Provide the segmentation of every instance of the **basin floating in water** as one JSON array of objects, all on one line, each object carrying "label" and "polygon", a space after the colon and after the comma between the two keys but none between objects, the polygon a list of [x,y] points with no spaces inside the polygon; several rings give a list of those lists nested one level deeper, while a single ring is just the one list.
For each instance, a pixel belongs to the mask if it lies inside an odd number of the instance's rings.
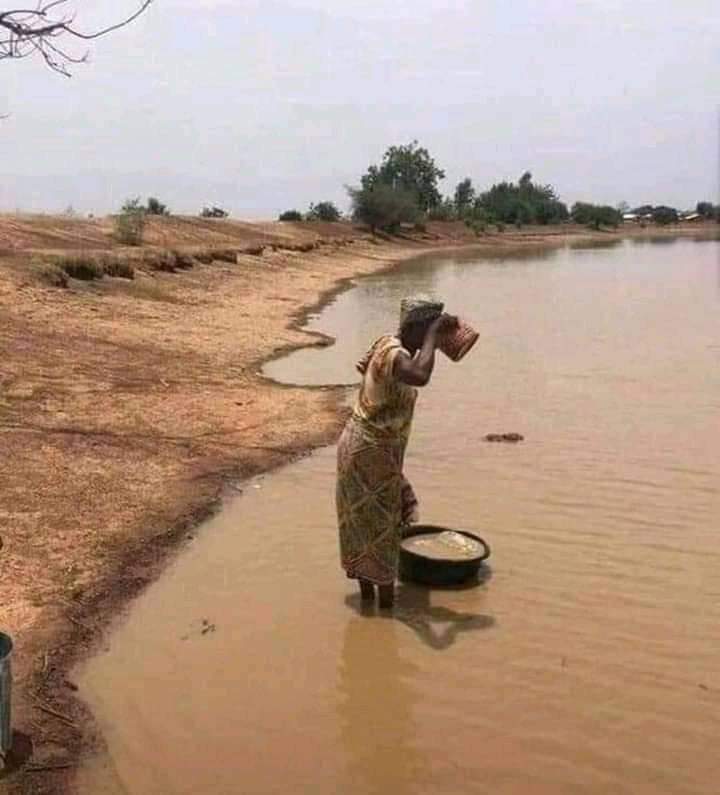
[{"label": "basin floating in water", "polygon": [[430,525],[414,525],[403,530],[399,559],[399,571],[400,579],[432,586],[457,585],[468,581],[477,576],[483,563],[491,554],[490,546],[481,538],[470,532]]}]

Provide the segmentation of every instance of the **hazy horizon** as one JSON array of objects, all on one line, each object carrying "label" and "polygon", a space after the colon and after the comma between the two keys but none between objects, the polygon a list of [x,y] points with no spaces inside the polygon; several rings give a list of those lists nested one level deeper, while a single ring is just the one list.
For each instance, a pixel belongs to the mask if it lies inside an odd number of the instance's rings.
[{"label": "hazy horizon", "polygon": [[[93,44],[90,64],[75,66],[72,80],[53,74],[37,59],[1,62],[0,113],[10,113],[0,124],[5,165],[0,191],[0,210],[61,212],[71,204],[79,213],[115,211],[126,197],[156,195],[178,213],[196,214],[204,204],[220,203],[236,217],[261,218],[327,198],[346,208],[345,184],[355,184],[370,163],[378,162],[387,146],[419,140],[447,172],[442,191],[451,194],[457,181],[469,175],[479,189],[530,170],[537,181],[552,183],[564,201],[666,203],[685,210],[700,200],[718,201],[718,146],[720,66],[720,14],[709,0],[684,8],[673,2],[550,2],[479,3],[424,0],[366,3],[344,0],[341,8],[316,0],[250,0],[241,11],[225,0],[159,0],[133,25]],[[78,24],[86,29],[134,10],[135,0],[106,0],[90,11],[78,4]]]}]

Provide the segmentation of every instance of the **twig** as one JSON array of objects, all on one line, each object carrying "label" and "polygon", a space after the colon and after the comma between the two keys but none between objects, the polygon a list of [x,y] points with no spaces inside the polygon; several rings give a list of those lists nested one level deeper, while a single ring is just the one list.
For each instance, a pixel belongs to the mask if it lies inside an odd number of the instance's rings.
[{"label": "twig", "polygon": [[60,720],[71,727],[77,729],[77,724],[69,717],[57,711],[45,704],[39,699],[35,697],[36,704],[38,709]]},{"label": "twig", "polygon": [[26,773],[32,773],[68,769],[74,766],[69,762],[64,763],[42,765],[36,765],[24,768]]},{"label": "twig", "polygon": [[81,620],[76,618],[69,613],[65,616],[73,623],[89,631],[94,631],[94,627],[86,623]]}]

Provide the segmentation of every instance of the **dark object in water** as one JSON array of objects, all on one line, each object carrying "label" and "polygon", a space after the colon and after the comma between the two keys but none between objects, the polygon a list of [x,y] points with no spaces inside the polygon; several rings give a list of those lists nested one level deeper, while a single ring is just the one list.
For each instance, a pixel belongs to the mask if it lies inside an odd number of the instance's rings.
[{"label": "dark object in water", "polygon": [[483,439],[488,442],[497,442],[516,443],[524,440],[524,436],[518,433],[489,433]]},{"label": "dark object in water", "polygon": [[[445,586],[461,584],[477,576],[483,563],[492,554],[489,546],[481,537],[465,531],[453,531],[477,543],[482,550],[479,556],[465,559],[442,559],[424,555],[406,548],[401,543],[399,557],[399,575],[401,580],[433,586]],[[436,535],[449,532],[449,528],[427,525],[415,525],[402,529],[402,540],[424,535]]]}]

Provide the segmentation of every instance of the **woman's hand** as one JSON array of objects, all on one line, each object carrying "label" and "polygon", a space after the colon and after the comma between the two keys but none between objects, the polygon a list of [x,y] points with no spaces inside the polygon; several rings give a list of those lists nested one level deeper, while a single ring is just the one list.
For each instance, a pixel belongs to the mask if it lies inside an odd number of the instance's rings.
[{"label": "woman's hand", "polygon": [[432,322],[428,330],[428,333],[432,334],[435,340],[437,346],[438,337],[444,332],[448,331],[456,327],[459,323],[458,317],[444,313]]},{"label": "woman's hand", "polygon": [[394,374],[400,381],[411,386],[425,386],[429,381],[433,371],[435,359],[435,352],[438,346],[439,336],[446,328],[454,328],[458,322],[457,317],[443,314],[429,325],[421,348],[420,348],[413,358],[404,353],[396,357],[394,368]]}]

